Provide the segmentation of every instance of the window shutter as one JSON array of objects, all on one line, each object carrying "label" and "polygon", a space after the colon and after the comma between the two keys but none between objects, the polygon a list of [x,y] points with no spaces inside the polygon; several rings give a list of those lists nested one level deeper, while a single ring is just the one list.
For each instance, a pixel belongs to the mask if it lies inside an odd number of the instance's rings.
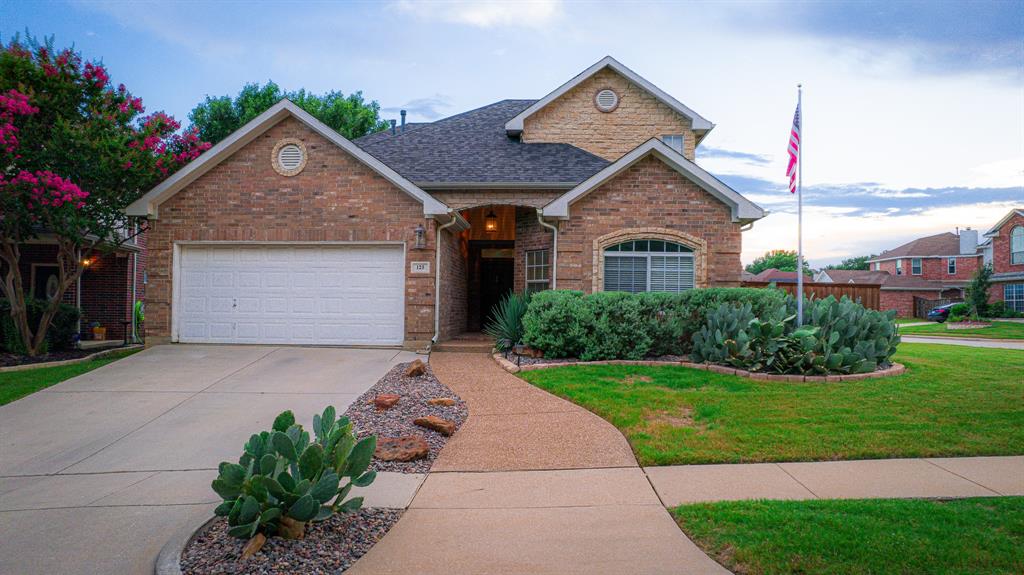
[{"label": "window shutter", "polygon": [[647,259],[640,257],[618,256],[607,255],[605,259],[604,280],[604,291],[620,291],[635,293],[646,291],[647,285]]}]

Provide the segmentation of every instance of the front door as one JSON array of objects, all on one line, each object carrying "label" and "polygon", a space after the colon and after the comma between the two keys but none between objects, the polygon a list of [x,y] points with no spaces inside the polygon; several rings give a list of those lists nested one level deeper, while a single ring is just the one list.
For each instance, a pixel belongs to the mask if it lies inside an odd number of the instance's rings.
[{"label": "front door", "polygon": [[485,327],[494,307],[514,287],[514,241],[475,240],[469,242],[469,262],[468,293],[469,299],[467,325],[468,331],[478,331]]},{"label": "front door", "polygon": [[513,289],[514,273],[514,259],[506,257],[496,258],[485,258],[481,259],[481,279],[480,316],[483,320],[483,325],[486,326],[497,304]]}]

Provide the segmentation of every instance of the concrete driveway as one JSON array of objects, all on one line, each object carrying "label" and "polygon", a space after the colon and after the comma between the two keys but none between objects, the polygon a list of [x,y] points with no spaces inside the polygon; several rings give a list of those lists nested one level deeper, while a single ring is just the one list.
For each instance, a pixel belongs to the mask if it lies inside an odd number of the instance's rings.
[{"label": "concrete driveway", "polygon": [[154,347],[0,408],[0,573],[151,573],[158,549],[178,530],[209,515],[217,499],[209,486],[220,460],[236,460],[245,441],[253,432],[269,428],[276,414],[290,408],[308,429],[313,414],[332,404],[341,412],[397,363],[411,360],[415,354],[395,350],[246,346],[206,346],[170,345]]}]

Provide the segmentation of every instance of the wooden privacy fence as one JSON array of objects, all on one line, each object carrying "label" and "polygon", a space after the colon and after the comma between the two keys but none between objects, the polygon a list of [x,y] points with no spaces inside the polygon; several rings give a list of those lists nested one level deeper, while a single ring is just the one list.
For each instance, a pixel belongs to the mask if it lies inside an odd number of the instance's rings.
[{"label": "wooden privacy fence", "polygon": [[[880,284],[861,284],[804,282],[804,296],[820,299],[825,298],[831,295],[838,299],[844,296],[860,303],[868,309],[880,310]],[[793,295],[796,295],[797,283],[742,282],[743,287],[764,288],[774,286],[784,290]]]},{"label": "wooden privacy fence", "polygon": [[915,295],[913,299],[914,311],[914,317],[921,318],[927,318],[927,314],[933,309],[937,307],[952,303],[960,303],[964,299],[958,298],[927,299]]}]

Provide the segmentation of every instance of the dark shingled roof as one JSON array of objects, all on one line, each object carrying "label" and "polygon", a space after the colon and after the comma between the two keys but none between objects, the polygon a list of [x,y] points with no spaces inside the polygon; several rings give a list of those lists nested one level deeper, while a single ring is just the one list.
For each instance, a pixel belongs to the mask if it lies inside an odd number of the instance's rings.
[{"label": "dark shingled roof", "polygon": [[534,100],[505,100],[431,123],[420,124],[394,136],[382,136],[380,132],[353,140],[356,144],[415,184],[439,183],[557,183],[575,185],[607,166],[608,161],[569,144],[553,143],[523,143],[506,135],[504,124],[534,102]]},{"label": "dark shingled roof", "polygon": [[958,236],[948,232],[916,239],[891,250],[884,251],[868,261],[874,261],[887,258],[904,257],[947,256],[960,255],[960,241]]}]

